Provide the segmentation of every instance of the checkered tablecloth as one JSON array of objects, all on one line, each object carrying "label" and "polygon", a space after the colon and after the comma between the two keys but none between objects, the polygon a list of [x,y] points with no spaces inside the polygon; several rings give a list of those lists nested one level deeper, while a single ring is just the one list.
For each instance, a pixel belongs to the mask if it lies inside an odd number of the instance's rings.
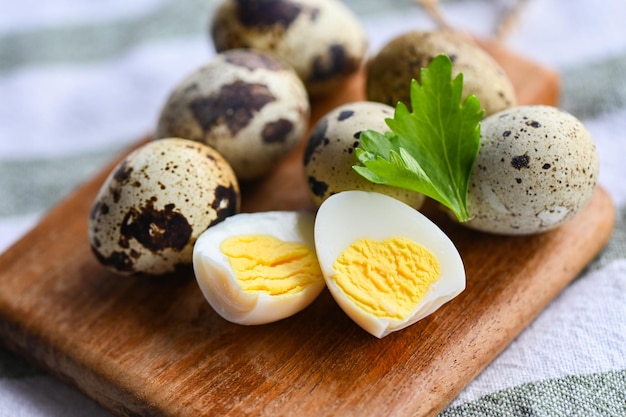
[{"label": "checkered tablecloth", "polygon": [[[51,208],[133,142],[153,130],[158,111],[173,85],[183,76],[206,61],[214,53],[207,34],[207,23],[213,0],[104,0],[97,2],[83,0],[5,1],[0,2],[0,253],[18,239]],[[600,184],[608,190],[617,208],[617,224],[608,246],[487,369],[454,400],[441,416],[626,416],[626,2],[622,0],[526,0],[504,40],[513,51],[560,72],[562,79],[561,107],[583,120],[597,142],[601,163]],[[23,416],[104,417],[110,414],[74,389],[0,347],[0,416]],[[394,35],[411,28],[431,28],[433,20],[412,1],[353,0],[346,2],[363,18],[373,52]],[[491,36],[504,12],[514,1],[446,0],[440,4],[450,24],[478,35]]]}]

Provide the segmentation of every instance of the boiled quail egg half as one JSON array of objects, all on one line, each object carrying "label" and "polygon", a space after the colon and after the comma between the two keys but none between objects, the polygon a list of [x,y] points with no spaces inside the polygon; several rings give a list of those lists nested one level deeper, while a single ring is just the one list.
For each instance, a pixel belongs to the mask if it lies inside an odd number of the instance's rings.
[{"label": "boiled quail egg half", "polygon": [[316,255],[313,234],[315,217],[312,213],[301,211],[271,211],[237,214],[206,230],[198,239],[194,247],[193,258],[194,272],[201,291],[213,309],[227,321],[244,325],[253,325],[274,322],[292,315],[307,307],[322,291],[325,284]]},{"label": "boiled quail egg half", "polygon": [[460,255],[452,242],[442,230],[424,215],[399,200],[380,193],[364,191],[344,191],[331,196],[322,203],[317,213],[314,232],[317,255],[326,284],[335,300],[348,316],[369,333],[379,338],[406,327],[427,316],[462,292],[465,287],[465,271]]}]

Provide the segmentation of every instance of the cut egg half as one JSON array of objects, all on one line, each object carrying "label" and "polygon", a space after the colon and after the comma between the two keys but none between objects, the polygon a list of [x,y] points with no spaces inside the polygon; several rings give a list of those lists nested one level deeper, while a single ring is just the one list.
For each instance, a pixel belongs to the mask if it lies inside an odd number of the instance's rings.
[{"label": "cut egg half", "polygon": [[350,318],[372,335],[381,338],[393,332],[407,327],[430,314],[462,292],[466,286],[465,271],[460,254],[448,236],[434,223],[420,212],[394,198],[379,193],[360,191],[345,191],[333,195],[323,202],[316,215],[314,233],[317,255],[327,286],[334,299]]},{"label": "cut egg half", "polygon": [[325,282],[316,256],[313,232],[315,216],[311,213],[302,211],[271,211],[237,214],[211,227],[201,234],[194,246],[193,257],[194,274],[204,296],[213,309],[227,321],[244,325],[265,324],[283,319],[300,311],[312,303],[325,287]]}]

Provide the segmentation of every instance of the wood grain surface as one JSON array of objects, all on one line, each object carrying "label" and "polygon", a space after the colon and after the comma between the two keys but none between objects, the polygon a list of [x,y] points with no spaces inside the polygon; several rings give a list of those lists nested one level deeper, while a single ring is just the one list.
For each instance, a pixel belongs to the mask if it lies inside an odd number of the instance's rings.
[{"label": "wood grain surface", "polygon": [[[568,284],[607,243],[614,221],[614,208],[606,192],[599,188],[585,211],[557,230],[531,237],[502,237],[478,233],[459,227],[431,205],[424,212],[446,231],[460,250],[469,278],[466,291],[429,317],[408,328],[379,340],[359,328],[337,306],[326,291],[305,311],[275,324],[252,327],[240,326],[226,322],[213,312],[200,293],[191,271],[161,278],[119,277],[105,271],[91,254],[86,233],[88,216],[94,197],[109,171],[105,169],[50,212],[37,227],[0,257],[0,336],[5,343],[120,416],[360,416],[435,416]],[[301,172],[301,146],[264,181],[243,186],[243,209],[249,211],[311,207]],[[558,76],[494,44],[484,43],[514,79],[521,103],[557,104]],[[314,103],[313,122],[337,104],[363,98],[361,73],[335,97]]]}]

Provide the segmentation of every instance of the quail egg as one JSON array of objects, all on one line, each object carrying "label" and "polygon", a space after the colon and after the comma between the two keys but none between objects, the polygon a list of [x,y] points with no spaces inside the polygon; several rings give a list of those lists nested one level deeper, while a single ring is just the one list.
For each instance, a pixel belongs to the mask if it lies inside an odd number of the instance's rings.
[{"label": "quail egg", "polygon": [[269,171],[298,144],[308,127],[310,106],[304,86],[292,68],[280,59],[261,52],[250,50],[231,50],[218,55],[183,79],[174,89],[162,108],[155,134],[156,138],[175,136],[202,142],[215,148],[230,164],[241,182],[260,178]]},{"label": "quail egg", "polygon": [[358,69],[367,51],[367,42],[365,32],[355,14],[339,0],[223,0],[216,9],[211,24],[210,32],[216,51],[223,51],[235,48],[250,48],[270,52],[286,60],[295,70],[303,81],[310,95],[314,97],[331,93],[352,74]]},{"label": "quail egg", "polygon": [[511,235],[534,234],[552,229],[575,216],[585,206],[592,196],[596,186],[599,172],[599,159],[594,141],[582,122],[569,113],[552,106],[537,105],[515,107],[487,117],[481,122],[481,144],[470,179],[468,194],[468,209],[473,219],[462,224],[471,228],[486,232]]},{"label": "quail egg", "polygon": [[88,223],[88,235],[92,250],[98,260],[109,269],[117,273],[126,275],[140,273],[157,275],[175,271],[180,265],[191,265],[193,246],[198,236],[209,227],[236,213],[240,205],[239,187],[234,173],[226,161],[213,149],[201,143],[178,138],[166,138],[144,144],[124,158],[112,171],[101,187],[93,204]]},{"label": "quail egg", "polygon": [[450,30],[438,30],[436,31],[413,31],[398,36],[389,42],[375,55],[367,67],[366,92],[368,100],[377,101],[394,106],[400,101],[410,109],[410,83],[412,79],[420,80],[420,69],[426,67],[435,56],[442,54],[448,55],[452,62],[453,78],[463,72],[463,99],[472,93],[479,99],[487,115],[488,115],[516,105],[516,95],[511,81],[496,61],[481,48],[461,35]]},{"label": "quail egg", "polygon": [[375,191],[389,195],[402,201],[417,209],[421,207],[425,198],[422,194],[391,186],[372,183],[360,175],[352,168],[357,162],[354,151],[359,145],[359,138],[362,131],[368,129],[373,129],[383,133],[389,130],[385,120],[392,117],[395,111],[392,107],[382,103],[366,101],[360,101],[342,105],[332,110],[319,120],[309,136],[303,159],[304,172],[309,189],[309,193],[314,203],[318,206],[331,195],[342,191],[353,190]]},{"label": "quail egg", "polygon": [[333,297],[346,314],[366,331],[379,338],[406,327],[427,316],[462,292],[465,287],[465,272],[461,257],[452,242],[441,229],[418,211],[392,197],[375,192],[357,191],[345,191],[330,196],[319,208],[315,222],[315,243],[319,262],[328,288]]},{"label": "quail egg", "polygon": [[238,214],[205,231],[196,242],[193,253],[193,263],[195,275],[200,288],[208,302],[219,315],[231,322],[244,325],[253,325],[269,323],[291,316],[308,306],[320,293],[325,285],[316,255],[313,234],[314,214],[302,211],[271,211]]}]

